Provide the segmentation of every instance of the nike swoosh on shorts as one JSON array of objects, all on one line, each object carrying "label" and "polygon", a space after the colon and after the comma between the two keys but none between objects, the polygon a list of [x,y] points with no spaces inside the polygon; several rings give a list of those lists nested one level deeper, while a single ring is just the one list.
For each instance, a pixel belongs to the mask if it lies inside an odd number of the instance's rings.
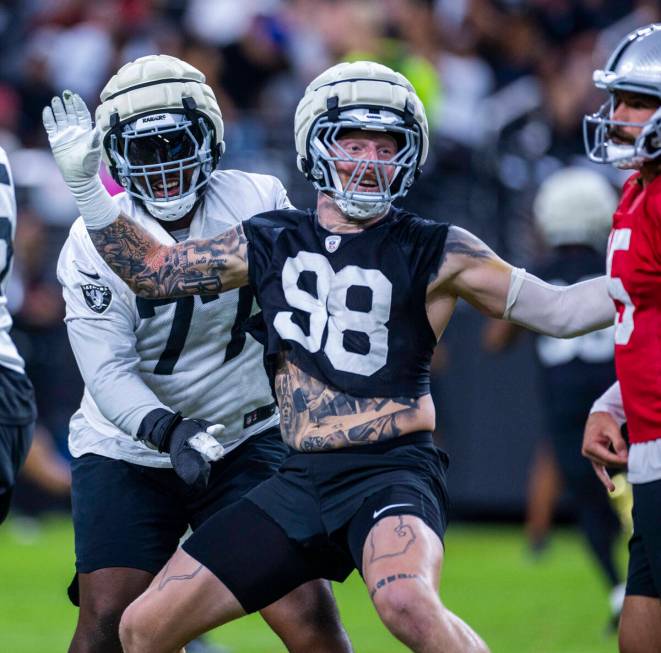
[{"label": "nike swoosh on shorts", "polygon": [[415,504],[407,503],[401,503],[399,504],[391,504],[373,512],[373,518],[376,519],[380,514],[389,509],[397,507],[412,506]]}]

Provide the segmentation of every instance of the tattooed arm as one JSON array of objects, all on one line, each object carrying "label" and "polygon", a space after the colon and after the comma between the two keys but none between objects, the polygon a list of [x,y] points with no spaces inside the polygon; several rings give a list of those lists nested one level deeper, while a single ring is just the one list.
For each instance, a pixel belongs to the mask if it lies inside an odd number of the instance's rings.
[{"label": "tattooed arm", "polygon": [[434,304],[447,302],[448,297],[453,298],[461,297],[483,312],[491,316],[507,319],[528,328],[551,336],[568,338],[612,325],[615,313],[614,306],[608,294],[606,276],[599,277],[568,286],[556,286],[549,284],[519,268],[514,268],[500,258],[478,238],[461,228],[450,227],[438,273],[431,279],[428,290],[428,312],[432,321]]},{"label": "tattooed arm", "polygon": [[302,371],[283,357],[275,379],[275,388],[280,410],[282,438],[290,447],[301,451],[312,452],[385,441],[418,430],[434,430],[434,408],[429,394],[418,398],[403,397],[389,398],[370,398],[356,397],[331,388]]},{"label": "tattooed arm", "polygon": [[162,298],[194,294],[212,294],[247,284],[247,243],[240,225],[212,239],[188,241],[170,247],[159,243],[147,232],[121,212],[101,183],[98,172],[101,155],[101,132],[92,128],[90,111],[79,95],[64,91],[62,98],[54,97],[49,105],[43,109],[43,120],[55,161],[75,199],[92,241],[100,255],[119,276],[140,296],[151,298]]},{"label": "tattooed arm", "polygon": [[150,298],[161,298],[197,294],[213,294],[248,284],[247,243],[241,224],[213,238],[202,240],[190,240],[170,246],[161,244],[144,229],[122,213],[117,220],[106,227],[94,230],[88,229],[90,237],[100,255],[117,275],[124,280],[137,295]]}]

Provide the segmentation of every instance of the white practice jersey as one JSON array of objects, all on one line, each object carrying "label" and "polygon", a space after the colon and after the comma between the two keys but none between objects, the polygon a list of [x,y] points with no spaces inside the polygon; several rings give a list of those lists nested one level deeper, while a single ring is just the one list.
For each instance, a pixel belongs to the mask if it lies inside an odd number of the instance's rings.
[{"label": "white practice jersey", "polygon": [[17,372],[24,372],[24,363],[9,335],[12,324],[12,320],[7,307],[6,289],[12,264],[13,252],[13,244],[16,226],[16,206],[13,181],[9,164],[5,151],[0,146],[0,365],[11,369]]},{"label": "white practice jersey", "polygon": [[[254,434],[279,423],[262,360],[262,346],[239,327],[257,308],[249,286],[217,295],[184,297],[168,300],[147,300],[136,296],[99,256],[80,217],[73,225],[58,262],[58,273],[66,303],[66,322],[72,347],[86,385],[80,409],[71,417],[69,447],[74,458],[89,452],[152,467],[171,467],[168,455],[158,453],[134,438],[145,414],[158,407],[181,412],[184,417],[199,418],[226,425],[222,440],[237,438],[239,443]],[[204,198],[191,223],[188,238],[208,238],[219,234],[256,214],[290,206],[283,184],[273,177],[236,171],[215,171],[208,183]],[[123,193],[114,198],[124,211],[162,243],[173,244],[174,238],[144,210]]]}]

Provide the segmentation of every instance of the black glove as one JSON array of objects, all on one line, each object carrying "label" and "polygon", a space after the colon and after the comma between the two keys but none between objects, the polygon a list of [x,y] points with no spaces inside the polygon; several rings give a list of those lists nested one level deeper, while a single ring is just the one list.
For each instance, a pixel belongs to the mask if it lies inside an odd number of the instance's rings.
[{"label": "black glove", "polygon": [[207,486],[210,470],[210,464],[202,455],[189,444],[189,439],[193,436],[209,427],[211,423],[201,419],[183,419],[179,412],[175,413],[159,408],[152,411],[143,418],[137,433],[138,439],[152,444],[160,452],[168,452],[175,472],[186,484],[197,490],[203,490]]}]

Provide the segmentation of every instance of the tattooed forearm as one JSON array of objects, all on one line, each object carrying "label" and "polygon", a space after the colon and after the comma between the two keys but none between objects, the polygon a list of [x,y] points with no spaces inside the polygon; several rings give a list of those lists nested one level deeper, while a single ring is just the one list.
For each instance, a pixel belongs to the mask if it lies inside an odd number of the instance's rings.
[{"label": "tattooed forearm", "polygon": [[398,573],[382,578],[375,583],[373,587],[370,591],[370,598],[373,599],[377,591],[390,584],[396,581],[403,580],[418,580],[419,578],[418,574],[408,573]]},{"label": "tattooed forearm", "polygon": [[144,297],[159,298],[198,294],[213,294],[247,284],[247,243],[241,225],[213,238],[204,240],[190,240],[170,246],[161,244],[142,227],[122,214],[114,223],[102,229],[89,231],[90,237],[98,252],[118,276],[122,278],[136,294]]},{"label": "tattooed forearm", "polygon": [[388,440],[409,432],[433,427],[433,409],[427,403],[427,396],[419,398],[404,397],[388,398],[373,398],[355,397],[332,388],[312,377],[288,361],[284,360],[275,378],[275,387],[281,414],[281,429],[284,440],[291,446],[301,451],[311,452]]}]

